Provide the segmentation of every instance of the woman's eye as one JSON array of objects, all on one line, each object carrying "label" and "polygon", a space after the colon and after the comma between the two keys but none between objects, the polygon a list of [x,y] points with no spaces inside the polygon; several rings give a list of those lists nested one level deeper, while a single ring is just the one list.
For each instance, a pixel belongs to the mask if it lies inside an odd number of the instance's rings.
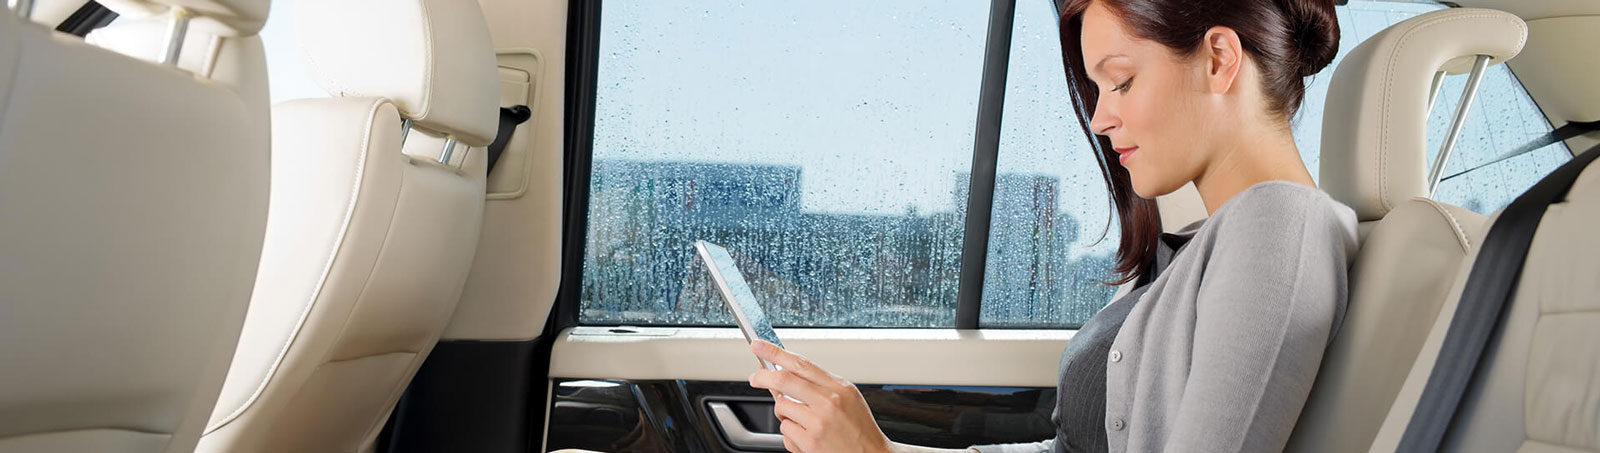
[{"label": "woman's eye", "polygon": [[1120,91],[1125,92],[1130,85],[1133,79],[1131,78],[1126,81],[1114,87],[1111,91],[1114,92],[1118,92]]}]

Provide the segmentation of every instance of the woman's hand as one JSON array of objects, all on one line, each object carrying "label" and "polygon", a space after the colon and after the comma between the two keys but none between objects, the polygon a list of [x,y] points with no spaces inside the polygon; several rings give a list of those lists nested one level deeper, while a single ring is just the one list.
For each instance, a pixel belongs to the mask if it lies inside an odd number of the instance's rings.
[{"label": "woman's hand", "polygon": [[[761,369],[751,375],[749,381],[752,386],[773,391],[775,402],[775,414],[781,421],[780,429],[787,449],[794,452],[891,452],[895,448],[878,427],[862,395],[853,384],[824,370],[802,357],[779,348],[768,342],[758,340],[751,345],[752,352],[759,357],[784,369],[780,371]],[[786,395],[800,402],[781,396]]]}]

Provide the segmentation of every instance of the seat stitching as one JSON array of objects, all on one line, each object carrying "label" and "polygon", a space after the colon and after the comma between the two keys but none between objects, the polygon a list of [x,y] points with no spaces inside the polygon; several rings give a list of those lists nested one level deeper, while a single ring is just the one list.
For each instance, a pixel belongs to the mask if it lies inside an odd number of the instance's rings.
[{"label": "seat stitching", "polygon": [[369,154],[372,136],[370,132],[376,118],[377,109],[389,102],[381,98],[374,101],[372,106],[367,113],[367,120],[360,154],[357,161],[350,196],[340,228],[316,283],[287,339],[255,391],[236,409],[223,419],[205,430],[201,436],[208,435],[235,420],[258,399],[284,360],[324,288],[338,253],[347,235],[360,194],[360,188],[364,178],[364,168]]},{"label": "seat stitching", "polygon": [[[1386,211],[1392,210],[1393,206],[1389,202],[1387,194],[1388,180],[1387,165],[1390,159],[1389,142],[1390,130],[1389,126],[1390,108],[1393,104],[1392,99],[1393,85],[1395,78],[1392,71],[1385,71],[1385,83],[1382,101],[1384,108],[1380,127],[1378,196],[1380,208]],[[1387,67],[1394,67],[1407,42],[1422,29],[1453,21],[1480,18],[1506,20],[1506,16],[1496,14],[1474,13],[1466,13],[1431,19],[1404,31],[1391,54]],[[1524,47],[1527,36],[1526,24],[1509,21],[1523,31],[1517,49]]]},{"label": "seat stitching", "polygon": [[1547,311],[1541,311],[1539,315],[1541,318],[1562,315],[1592,315],[1600,312],[1600,307],[1596,307],[1592,308],[1578,308]]},{"label": "seat stitching", "polygon": [[414,114],[414,118],[423,119],[427,118],[433,107],[431,100],[433,93],[435,49],[436,44],[433,38],[432,19],[428,6],[428,0],[418,1],[421,12],[421,20],[423,28],[424,52],[423,87],[421,111]]},{"label": "seat stitching", "polygon": [[386,351],[345,358],[323,361],[319,366],[361,360],[376,357],[402,354],[419,355],[421,351]]},{"label": "seat stitching", "polygon": [[1471,248],[1470,240],[1464,230],[1456,216],[1438,202],[1434,200],[1420,197],[1417,199],[1425,202],[1447,218],[1454,230],[1459,243],[1463,248],[1463,252],[1469,252]]},{"label": "seat stitching", "polygon": [[85,431],[105,430],[108,431],[123,431],[132,433],[154,435],[170,437],[174,436],[174,433],[168,432],[155,431],[139,428],[100,426],[93,426],[89,427],[65,428],[9,434],[0,437],[0,439],[14,439],[22,437],[44,435],[49,435]]}]

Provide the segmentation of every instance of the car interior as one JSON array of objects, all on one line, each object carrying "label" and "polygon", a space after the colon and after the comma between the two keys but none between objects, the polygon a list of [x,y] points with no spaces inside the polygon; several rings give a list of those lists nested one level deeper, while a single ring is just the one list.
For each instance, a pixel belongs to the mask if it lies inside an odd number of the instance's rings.
[{"label": "car interior", "polygon": [[[10,0],[0,19],[0,452],[273,452],[784,451],[771,394],[746,382],[759,365],[693,253],[697,239],[727,246],[787,348],[856,383],[889,439],[946,448],[1050,439],[1061,349],[1112,294],[1108,272],[1119,233],[1093,156],[1065,90],[1055,0],[803,2],[612,0]],[[1349,270],[1348,306],[1285,450],[1305,452],[1401,451],[1600,452],[1600,182],[1600,106],[1600,0],[1339,0],[1340,57],[1311,79],[1293,132],[1319,187],[1358,215],[1361,246]],[[1157,199],[1163,228],[1171,232],[1207,216],[1193,185]]]}]

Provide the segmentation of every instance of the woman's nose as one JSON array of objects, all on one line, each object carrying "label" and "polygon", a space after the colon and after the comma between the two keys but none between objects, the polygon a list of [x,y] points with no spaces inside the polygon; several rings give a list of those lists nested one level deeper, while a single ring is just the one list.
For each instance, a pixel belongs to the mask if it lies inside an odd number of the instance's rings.
[{"label": "woman's nose", "polygon": [[1090,122],[1090,129],[1099,135],[1108,135],[1110,131],[1120,124],[1114,115],[1109,113],[1104,109],[1097,109],[1093,115]]},{"label": "woman's nose", "polygon": [[1120,125],[1120,120],[1112,109],[1107,108],[1106,103],[1102,100],[1097,100],[1094,113],[1091,118],[1090,125],[1090,129],[1099,135],[1106,135],[1116,127]]}]

